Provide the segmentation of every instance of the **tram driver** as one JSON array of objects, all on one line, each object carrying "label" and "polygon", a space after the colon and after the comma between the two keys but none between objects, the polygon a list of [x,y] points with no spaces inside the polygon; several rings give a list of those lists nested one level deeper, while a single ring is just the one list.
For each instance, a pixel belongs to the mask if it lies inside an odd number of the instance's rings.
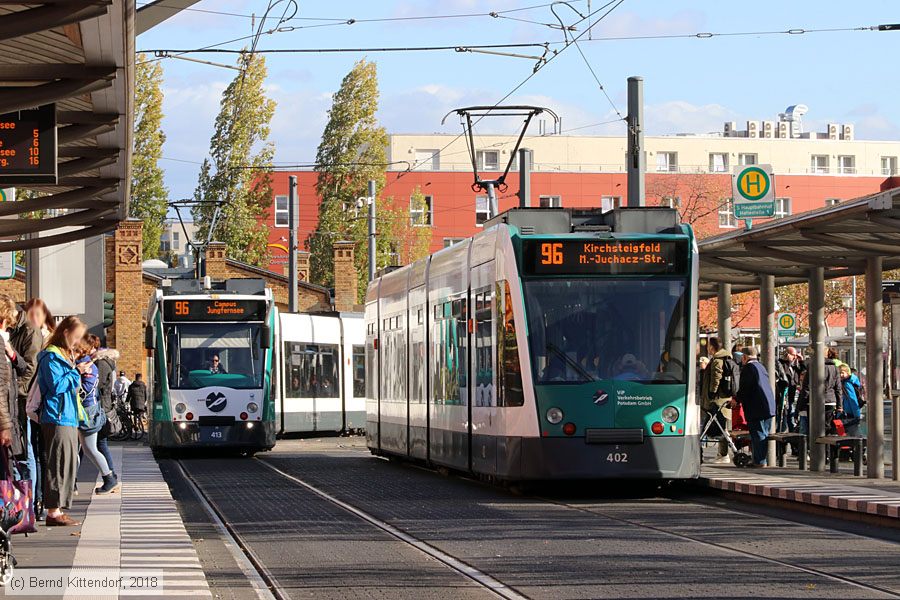
[{"label": "tram driver", "polygon": [[220,358],[218,354],[214,354],[211,359],[211,362],[209,370],[211,374],[215,375],[218,374],[227,374],[227,371],[221,363]]},{"label": "tram driver", "polygon": [[626,353],[616,362],[613,368],[614,375],[613,379],[627,381],[640,381],[649,379],[649,373],[645,365],[632,353]]}]

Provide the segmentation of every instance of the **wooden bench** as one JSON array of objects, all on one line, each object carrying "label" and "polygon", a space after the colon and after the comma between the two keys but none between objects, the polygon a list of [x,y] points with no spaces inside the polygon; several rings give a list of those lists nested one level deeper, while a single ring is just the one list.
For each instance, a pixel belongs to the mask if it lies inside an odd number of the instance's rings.
[{"label": "wooden bench", "polygon": [[787,445],[790,444],[794,449],[798,449],[799,470],[806,470],[807,466],[807,452],[808,440],[807,435],[795,432],[781,432],[768,435],[767,442],[774,441],[776,445],[776,463],[778,467],[785,467],[786,462],[785,457],[787,450]]},{"label": "wooden bench", "polygon": [[855,436],[837,436],[831,435],[817,438],[815,443],[829,446],[830,473],[838,473],[838,460],[840,448],[844,446],[850,446],[853,451],[854,475],[858,476],[862,476],[863,453],[865,449],[866,442],[866,438]]}]

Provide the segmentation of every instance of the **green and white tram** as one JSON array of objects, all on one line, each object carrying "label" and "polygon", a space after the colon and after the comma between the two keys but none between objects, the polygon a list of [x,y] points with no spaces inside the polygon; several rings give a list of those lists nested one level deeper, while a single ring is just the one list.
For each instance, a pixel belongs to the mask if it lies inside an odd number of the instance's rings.
[{"label": "green and white tram", "polygon": [[401,456],[505,481],[528,480],[611,478],[678,479],[699,476],[699,407],[695,392],[696,373],[692,340],[696,338],[698,266],[697,249],[691,228],[679,223],[676,211],[664,208],[618,209],[604,213],[597,209],[534,209],[509,210],[486,223],[484,232],[411,265],[382,275],[369,285],[366,302],[367,442],[372,453]]},{"label": "green and white tram", "polygon": [[232,279],[221,282],[178,279],[165,282],[152,299],[148,312],[146,346],[151,351],[152,369],[149,439],[152,448],[171,449],[197,447],[224,447],[250,453],[271,449],[275,443],[276,432],[273,372],[273,352],[278,312],[271,292],[260,279]]}]

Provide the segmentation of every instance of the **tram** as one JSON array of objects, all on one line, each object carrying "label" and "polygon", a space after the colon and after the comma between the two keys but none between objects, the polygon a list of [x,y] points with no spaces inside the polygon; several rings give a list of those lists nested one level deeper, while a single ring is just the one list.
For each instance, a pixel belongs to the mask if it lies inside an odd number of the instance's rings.
[{"label": "tram", "polygon": [[405,267],[380,275],[368,287],[365,307],[367,388],[366,393],[367,446],[373,454],[401,457],[471,473],[496,481],[623,478],[662,479],[693,478],[699,476],[699,416],[693,348],[697,325],[698,253],[691,227],[680,223],[675,209],[655,208],[621,208],[603,213],[599,209],[515,208],[488,221],[480,234]]},{"label": "tram", "polygon": [[149,439],[152,449],[168,449],[211,446],[229,448],[248,453],[270,449],[275,445],[276,430],[273,376],[273,352],[278,314],[272,294],[262,279],[231,279],[220,282],[175,279],[167,281],[157,290],[149,306],[146,334],[146,345],[152,356]]}]

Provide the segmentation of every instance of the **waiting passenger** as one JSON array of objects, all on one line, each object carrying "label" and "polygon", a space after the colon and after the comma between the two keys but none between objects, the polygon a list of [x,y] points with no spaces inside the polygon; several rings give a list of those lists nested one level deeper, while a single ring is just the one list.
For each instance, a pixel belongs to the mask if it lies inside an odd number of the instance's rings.
[{"label": "waiting passenger", "polygon": [[617,362],[613,369],[614,379],[626,381],[636,381],[649,379],[649,373],[646,367],[634,354],[626,353]]},{"label": "waiting passenger", "polygon": [[861,384],[859,378],[851,372],[851,368],[847,364],[843,364],[839,367],[843,390],[842,402],[837,411],[843,421],[845,433],[850,436],[857,436],[859,433],[859,425],[861,416],[860,399]]}]

